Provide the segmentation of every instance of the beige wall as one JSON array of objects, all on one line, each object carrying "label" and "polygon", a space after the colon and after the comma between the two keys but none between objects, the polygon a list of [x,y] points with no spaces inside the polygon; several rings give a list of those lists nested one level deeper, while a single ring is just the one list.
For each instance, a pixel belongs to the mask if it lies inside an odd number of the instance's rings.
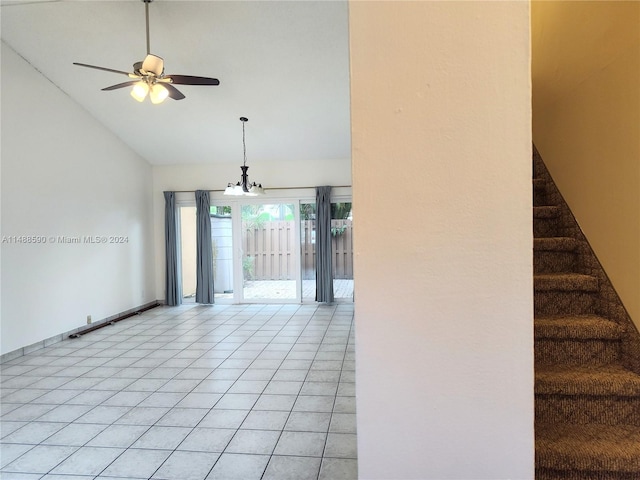
[{"label": "beige wall", "polygon": [[640,2],[594,2],[534,1],[532,8],[533,139],[557,184],[634,321],[640,326]]},{"label": "beige wall", "polygon": [[359,477],[363,479],[533,479],[533,326],[529,5],[525,2],[350,2],[350,16],[353,201],[357,214],[354,223],[354,258]]}]

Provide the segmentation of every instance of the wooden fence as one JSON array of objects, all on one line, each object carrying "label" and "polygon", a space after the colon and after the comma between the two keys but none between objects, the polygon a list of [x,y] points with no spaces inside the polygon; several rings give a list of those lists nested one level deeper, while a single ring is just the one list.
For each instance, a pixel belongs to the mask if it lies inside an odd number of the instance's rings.
[{"label": "wooden fence", "polygon": [[[295,279],[294,261],[295,249],[301,248],[302,279],[315,279],[315,221],[302,221],[301,241],[296,241],[293,222],[284,221],[280,222],[266,222],[259,227],[249,228],[243,232],[243,247],[246,257],[243,263],[245,279],[262,280],[288,280]],[[332,250],[334,279],[353,279],[352,220],[332,220]]]}]

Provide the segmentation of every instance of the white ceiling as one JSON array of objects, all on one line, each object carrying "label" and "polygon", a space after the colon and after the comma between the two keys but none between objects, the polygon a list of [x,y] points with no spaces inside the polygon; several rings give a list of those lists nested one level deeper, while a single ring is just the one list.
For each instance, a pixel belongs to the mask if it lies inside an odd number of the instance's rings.
[{"label": "white ceiling", "polygon": [[160,105],[137,102],[129,96],[129,88],[102,93],[101,88],[126,81],[125,76],[71,65],[76,61],[131,72],[133,63],[142,60],[146,53],[144,3],[140,0],[1,0],[1,37],[4,42],[145,159],[155,165],[205,163],[242,161],[242,126],[239,116],[249,117],[246,129],[248,163],[255,161],[349,159],[350,152],[348,20],[346,1],[212,1],[156,0],[150,4],[150,52],[165,58],[165,73],[214,77],[220,80],[220,86],[178,86],[187,99],[176,101],[169,99]]}]

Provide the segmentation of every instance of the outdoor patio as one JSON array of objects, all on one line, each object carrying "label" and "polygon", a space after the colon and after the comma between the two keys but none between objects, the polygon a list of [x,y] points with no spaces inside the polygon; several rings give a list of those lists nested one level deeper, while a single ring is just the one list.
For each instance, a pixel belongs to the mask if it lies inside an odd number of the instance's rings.
[{"label": "outdoor patio", "polygon": [[[265,280],[261,281],[245,281],[244,288],[244,298],[254,300],[254,299],[275,300],[290,300],[296,298],[295,286],[296,282],[293,280]],[[353,279],[334,279],[334,298],[338,301],[353,301]],[[303,294],[302,296],[303,300],[315,300],[315,280],[302,280]],[[215,299],[229,299],[233,298],[233,293],[228,293],[220,294],[216,293]],[[184,303],[195,302],[195,296],[184,297]]]}]

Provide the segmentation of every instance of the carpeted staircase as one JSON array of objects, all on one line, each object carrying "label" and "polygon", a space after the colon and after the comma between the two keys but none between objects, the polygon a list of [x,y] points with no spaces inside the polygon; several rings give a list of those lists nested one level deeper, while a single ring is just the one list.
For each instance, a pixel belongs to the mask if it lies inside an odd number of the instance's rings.
[{"label": "carpeted staircase", "polygon": [[534,262],[536,457],[536,479],[601,480],[640,480],[640,335],[625,310],[534,147]]}]

